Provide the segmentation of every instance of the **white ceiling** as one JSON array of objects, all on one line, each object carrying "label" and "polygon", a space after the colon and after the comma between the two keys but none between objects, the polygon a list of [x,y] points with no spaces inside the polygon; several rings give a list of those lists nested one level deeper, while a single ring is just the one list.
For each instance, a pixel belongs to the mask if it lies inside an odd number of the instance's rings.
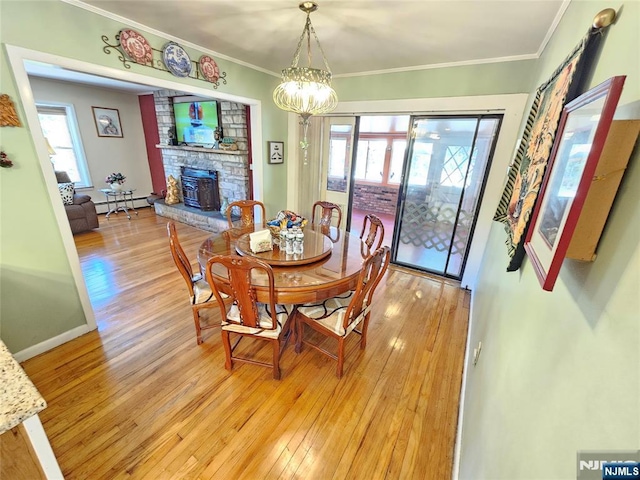
[{"label": "white ceiling", "polygon": [[[535,58],[541,53],[570,0],[351,0],[318,0],[319,10],[311,14],[311,19],[334,76],[348,76],[356,73],[411,70],[436,67]],[[298,7],[298,1],[268,0],[61,0],[67,3],[107,16],[144,35],[151,33],[206,52],[217,58],[232,60],[278,76],[282,68],[290,66],[305,20],[305,15]],[[148,93],[156,88],[72,71],[36,62],[27,62],[26,69],[29,75],[85,84],[137,94]],[[320,54],[314,44],[312,66],[322,67]],[[95,32],[114,40],[117,32]],[[302,53],[300,65],[306,64],[306,54]]]},{"label": "white ceiling", "polygon": [[[453,64],[464,64],[534,58],[539,55],[570,0],[319,0],[319,9],[310,16],[333,73],[337,76],[366,72],[413,69]],[[105,14],[144,35],[149,32],[173,39],[188,47],[199,47],[219,58],[232,59],[278,75],[282,69],[290,65],[305,21],[305,14],[298,9],[298,0],[164,0],[160,1],[86,0],[62,0],[71,4]],[[321,58],[318,50],[312,49],[314,66],[320,66]],[[95,32],[113,39],[118,32]],[[306,55],[301,55],[301,64],[306,64]],[[163,45],[151,45],[159,49]]]}]

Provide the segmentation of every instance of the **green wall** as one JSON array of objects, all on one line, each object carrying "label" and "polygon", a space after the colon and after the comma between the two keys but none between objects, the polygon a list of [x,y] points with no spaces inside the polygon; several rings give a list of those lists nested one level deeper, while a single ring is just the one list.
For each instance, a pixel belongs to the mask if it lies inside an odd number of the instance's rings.
[{"label": "green wall", "polygon": [[[639,290],[640,254],[638,246],[640,215],[637,186],[640,182],[639,152],[634,153],[603,236],[596,261],[588,264],[566,260],[553,293],[542,291],[528,261],[518,273],[505,273],[507,261],[502,224],[494,224],[472,304],[471,346],[484,342],[479,363],[467,371],[459,477],[473,479],[575,478],[576,451],[582,449],[622,449],[640,447],[640,423]],[[0,335],[12,352],[23,350],[86,323],[28,127],[0,129],[0,144],[17,166],[0,170]],[[613,6],[601,1],[573,1],[540,61],[515,62],[335,79],[335,87],[341,101],[481,95],[529,92],[545,80],[578,41],[599,9]],[[124,25],[60,2],[24,2],[0,0],[0,42],[120,69],[116,56],[103,54],[100,35],[114,36]],[[590,82],[592,86],[611,76],[625,73],[628,77],[621,102],[623,115],[640,117],[640,81],[640,3],[625,2],[618,22],[609,31]],[[261,100],[263,140],[286,138],[286,115],[273,106],[270,95],[278,79],[220,59],[220,68],[228,73],[229,84],[220,86],[220,91]],[[286,170],[267,165],[263,157],[265,200],[271,211],[286,202]],[[24,122],[24,114],[3,45],[0,55],[0,92],[11,95]],[[135,65],[131,69],[150,77],[165,78],[169,74]],[[165,40],[145,33],[154,47],[161,46]],[[185,84],[202,86],[202,82],[183,80]],[[198,53],[188,49],[193,58]]]},{"label": "green wall", "polygon": [[524,93],[529,92],[534,86],[532,82],[536,60],[520,61],[464,66],[380,74],[371,76],[339,77],[334,80],[334,87],[341,101],[454,97]]},{"label": "green wall", "polygon": [[[1,146],[17,164],[14,168],[0,170],[0,336],[12,352],[18,352],[86,323],[76,288],[30,133],[27,127],[17,128],[1,128]],[[120,29],[128,26],[59,1],[14,1],[0,0],[0,41],[3,45],[0,55],[0,90],[13,98],[24,123],[24,114],[3,44],[17,46],[118,69],[123,69],[115,54],[103,54],[102,34],[112,40]],[[339,78],[334,81],[340,100],[419,98],[528,92],[530,88],[534,61],[525,61],[368,76]],[[262,109],[262,140],[287,139],[287,116],[273,105],[271,93],[279,79],[222,59],[217,59],[220,69],[227,72],[228,84],[220,86],[218,91],[260,100]],[[286,205],[286,169],[266,163],[262,157],[265,202],[269,215]],[[167,79],[202,88],[204,82],[174,78],[168,73],[133,64],[130,71],[153,78]],[[167,40],[144,32],[153,47],[160,48]],[[199,58],[199,52],[186,48],[192,58]]]},{"label": "green wall", "polygon": [[[0,336],[10,350],[15,353],[62,334],[86,322],[50,199],[5,50],[5,44],[16,46],[119,69],[125,69],[114,54],[103,54],[101,36],[106,35],[112,40],[120,29],[127,26],[59,1],[14,1],[0,0],[0,91],[13,99],[23,125],[19,128],[4,127],[0,129],[0,146],[14,162],[14,168],[0,170]],[[217,60],[221,70],[227,72],[228,85],[220,85],[219,91],[260,100],[262,108],[263,139],[286,138],[287,116],[273,105],[270,94],[277,83],[278,78],[223,60]],[[253,159],[264,164],[265,203],[272,209],[286,202],[286,189],[268,187],[286,184],[286,170],[269,167],[264,159]],[[130,70],[153,78],[168,79],[200,87],[207,85],[202,81],[178,79],[167,73],[133,64]],[[145,33],[152,46],[159,49],[167,40]],[[187,48],[192,58],[198,58],[201,53]]]},{"label": "green wall", "polygon": [[[638,187],[640,183],[640,153],[637,147],[624,178],[599,246],[597,259],[589,264],[566,259],[553,292],[543,292],[528,259],[519,272],[506,273],[507,260],[503,224],[494,223],[485,253],[477,287],[473,293],[470,350],[482,342],[482,351],[476,367],[467,364],[459,479],[576,479],[576,455],[579,450],[639,449],[640,445],[640,257],[639,240],[640,210]],[[618,22],[610,27],[589,83],[594,86],[614,75],[628,75],[617,113],[617,118],[640,118],[640,2],[624,2]],[[537,66],[535,85],[541,84],[579,41],[599,10],[620,6],[603,2],[573,0]]]}]

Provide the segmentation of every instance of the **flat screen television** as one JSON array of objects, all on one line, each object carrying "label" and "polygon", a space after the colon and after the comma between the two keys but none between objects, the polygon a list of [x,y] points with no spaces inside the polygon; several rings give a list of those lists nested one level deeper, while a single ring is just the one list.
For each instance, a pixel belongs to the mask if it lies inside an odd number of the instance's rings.
[{"label": "flat screen television", "polygon": [[215,137],[215,131],[219,127],[220,117],[220,105],[218,101],[214,100],[208,100],[204,101],[196,101],[178,102],[173,104],[174,115],[176,126],[176,137],[178,144],[210,146],[211,147],[217,143]]}]

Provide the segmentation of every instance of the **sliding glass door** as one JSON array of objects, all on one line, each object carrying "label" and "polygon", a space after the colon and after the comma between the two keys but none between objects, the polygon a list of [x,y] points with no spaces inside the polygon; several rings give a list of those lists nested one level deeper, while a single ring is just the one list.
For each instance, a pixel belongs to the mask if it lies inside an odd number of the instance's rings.
[{"label": "sliding glass door", "polygon": [[399,264],[458,279],[462,276],[492,154],[494,150],[501,121],[501,115],[449,116],[416,116],[411,118],[409,141],[407,149],[393,244],[393,262]]}]

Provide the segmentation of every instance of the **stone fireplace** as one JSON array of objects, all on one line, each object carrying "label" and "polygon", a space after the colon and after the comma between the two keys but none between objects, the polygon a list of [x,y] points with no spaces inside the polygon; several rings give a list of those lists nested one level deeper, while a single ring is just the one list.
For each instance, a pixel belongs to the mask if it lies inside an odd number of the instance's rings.
[{"label": "stone fireplace", "polygon": [[[156,203],[156,213],[206,230],[217,231],[218,227],[214,225],[216,218],[222,219],[219,213],[221,203],[226,200],[230,203],[237,200],[247,199],[250,195],[249,189],[250,181],[247,118],[245,105],[221,100],[221,123],[224,137],[234,138],[238,147],[236,151],[225,151],[204,147],[180,145],[171,145],[168,132],[175,127],[172,109],[172,97],[185,96],[183,92],[163,90],[154,92],[154,97],[160,142],[157,146],[162,152],[163,164],[166,177],[171,175],[179,181],[179,194],[181,203],[176,205],[165,205],[161,202]],[[209,185],[204,187],[214,189],[218,196],[211,206],[207,203],[206,210],[197,208],[193,203],[194,191],[193,181],[189,179],[186,189],[182,177],[184,169],[192,172],[196,170],[215,173],[217,188]],[[199,191],[203,182],[196,185]],[[201,205],[200,199],[196,198],[197,203]]]}]

